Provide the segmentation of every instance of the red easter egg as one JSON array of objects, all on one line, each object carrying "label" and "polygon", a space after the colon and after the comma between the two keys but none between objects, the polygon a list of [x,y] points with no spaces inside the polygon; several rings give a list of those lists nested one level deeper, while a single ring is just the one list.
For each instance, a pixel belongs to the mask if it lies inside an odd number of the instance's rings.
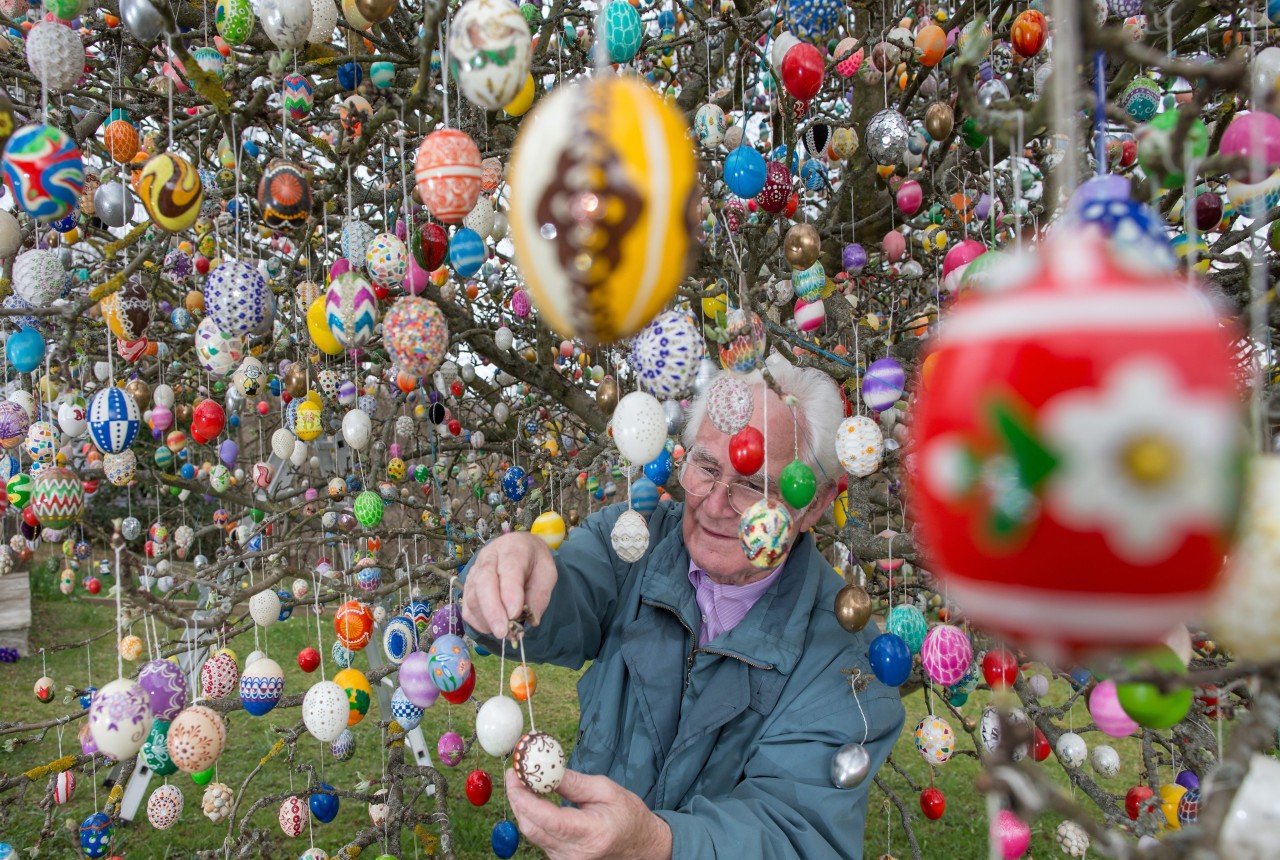
[{"label": "red easter egg", "polygon": [[824,61],[821,51],[811,44],[800,42],[789,48],[783,58],[780,71],[783,84],[789,94],[794,98],[801,101],[809,101],[821,90],[824,76]]},{"label": "red easter egg", "polygon": [[914,180],[906,180],[898,189],[895,197],[897,206],[902,213],[909,216],[913,215],[921,208],[923,201],[923,191],[919,183]]},{"label": "red easter egg", "polygon": [[86,582],[86,588],[89,593],[93,595],[100,593],[102,586],[101,581],[96,577],[90,577]]},{"label": "red easter egg", "polygon": [[982,668],[984,678],[989,686],[994,690],[1011,688],[1017,676],[1019,667],[1013,654],[1004,649],[992,649],[987,652],[983,659]]},{"label": "red easter egg", "polygon": [[448,429],[451,435],[457,436],[461,434],[462,428],[459,420],[455,419],[451,419],[448,423]]},{"label": "red easter egg", "polygon": [[472,771],[468,776],[465,783],[465,792],[468,799],[474,806],[482,806],[489,801],[492,794],[492,780],[487,772],[478,769]]},{"label": "red easter egg", "polygon": [[1046,43],[1048,27],[1046,17],[1042,12],[1032,9],[1027,9],[1020,13],[1015,19],[1011,29],[1010,40],[1015,51],[1023,57],[1030,58],[1036,56],[1042,49]]},{"label": "red easter egg", "polygon": [[775,214],[781,212],[787,207],[791,194],[791,173],[788,167],[781,162],[771,161],[767,163],[767,169],[765,186],[754,199],[763,210]]},{"label": "red easter egg", "polygon": [[353,651],[360,650],[367,646],[372,633],[374,622],[372,612],[368,606],[356,600],[350,600],[343,604],[336,613],[334,623],[336,637],[343,646]]},{"label": "red easter egg", "polygon": [[1137,820],[1139,814],[1143,807],[1144,802],[1148,801],[1153,797],[1154,793],[1150,788],[1144,785],[1138,785],[1133,787],[1126,793],[1125,800],[1125,809],[1128,816],[1131,820]]},{"label": "red easter egg", "polygon": [[921,809],[926,818],[933,820],[939,820],[945,812],[946,800],[942,791],[934,786],[921,791],[920,800]]},{"label": "red easter egg", "polygon": [[753,475],[763,466],[764,456],[764,437],[760,430],[752,426],[748,426],[730,438],[729,449],[729,457],[731,465],[740,475]]},{"label": "red easter egg", "polygon": [[1046,737],[1040,729],[1036,726],[1035,731],[1035,737],[1031,752],[1034,760],[1038,762],[1045,761],[1049,756],[1051,752],[1051,747]]},{"label": "red easter egg", "polygon": [[310,673],[314,671],[319,667],[321,659],[318,651],[312,647],[306,647],[299,652],[297,658],[297,662],[300,669],[306,673]]},{"label": "red easter egg", "polygon": [[223,407],[213,399],[207,398],[196,405],[193,414],[191,426],[191,433],[193,438],[197,443],[206,444],[217,437],[225,427],[226,417]]},{"label": "red easter egg", "polygon": [[[1002,261],[996,271],[1014,282],[1000,291],[966,296],[957,302],[935,341],[929,387],[917,403],[911,441],[918,464],[909,498],[930,562],[973,625],[1052,661],[1103,648],[1129,648],[1160,641],[1178,621],[1197,615],[1218,578],[1240,500],[1242,418],[1232,328],[1222,325],[1207,302],[1177,274],[1140,255],[1122,256],[1090,230],[1075,230],[1042,247],[1034,258]],[[987,478],[995,467],[1009,478],[995,491]]]},{"label": "red easter egg", "polygon": [[461,704],[467,701],[472,695],[474,691],[476,683],[476,673],[473,666],[463,684],[455,690],[449,692],[441,691],[440,695],[452,704]]}]

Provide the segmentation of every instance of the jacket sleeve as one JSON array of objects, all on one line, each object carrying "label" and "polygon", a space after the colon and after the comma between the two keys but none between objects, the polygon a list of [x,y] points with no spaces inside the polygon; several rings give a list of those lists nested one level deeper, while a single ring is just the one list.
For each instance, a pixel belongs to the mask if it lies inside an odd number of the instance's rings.
[{"label": "jacket sleeve", "polygon": [[[626,505],[615,505],[594,514],[573,530],[559,549],[554,552],[558,576],[549,604],[537,627],[527,627],[524,639],[525,655],[530,661],[556,664],[576,670],[599,654],[604,631],[617,604],[621,578],[630,566],[621,561],[613,550],[610,533]],[[496,654],[500,644],[490,636],[479,636],[468,626],[467,633]],[[519,657],[519,651],[508,646],[508,656]],[[470,562],[461,575],[464,585]]]},{"label": "jacket sleeve", "polygon": [[866,747],[871,757],[871,770],[866,779],[855,789],[836,789],[830,781],[831,758],[845,742],[862,740],[862,719],[849,720],[848,688],[838,700],[830,697],[802,721],[782,720],[791,725],[782,733],[762,738],[746,763],[744,778],[728,795],[717,797],[697,796],[677,811],[654,811],[670,825],[673,838],[673,860],[761,858],[765,860],[815,860],[862,858],[868,798],[874,775],[890,753],[904,723],[905,713],[897,692],[871,690],[859,696],[867,727]]}]

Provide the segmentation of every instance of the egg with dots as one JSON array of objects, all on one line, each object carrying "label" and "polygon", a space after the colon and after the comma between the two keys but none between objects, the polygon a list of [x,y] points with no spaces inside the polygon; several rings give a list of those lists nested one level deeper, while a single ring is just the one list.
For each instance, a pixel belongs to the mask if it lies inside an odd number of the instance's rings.
[{"label": "egg with dots", "polygon": [[339,642],[349,650],[357,651],[367,647],[371,637],[374,623],[372,612],[368,605],[352,599],[339,607],[334,620],[335,633]]}]

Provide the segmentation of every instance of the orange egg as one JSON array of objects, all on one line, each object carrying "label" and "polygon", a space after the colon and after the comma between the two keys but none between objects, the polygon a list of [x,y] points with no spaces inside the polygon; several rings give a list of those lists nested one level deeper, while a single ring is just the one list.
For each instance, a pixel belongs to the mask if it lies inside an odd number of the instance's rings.
[{"label": "orange egg", "polygon": [[396,384],[399,389],[406,394],[414,390],[417,386],[418,382],[417,378],[402,371],[397,374],[396,380]]},{"label": "orange egg", "polygon": [[477,299],[479,292],[478,284],[472,282],[467,285],[466,293],[469,300],[473,301]]},{"label": "orange egg", "polygon": [[116,16],[104,12],[103,19],[108,28],[114,28],[119,27],[120,19]]},{"label": "orange egg", "polygon": [[516,668],[512,673],[510,681],[510,689],[514,697],[520,701],[526,701],[536,692],[537,684],[537,676],[535,670],[531,667],[522,665]]},{"label": "orange egg", "polygon": [[947,45],[946,34],[941,28],[933,24],[927,24],[916,34],[914,46],[915,53],[921,64],[927,67],[934,67],[941,61],[946,50]]}]

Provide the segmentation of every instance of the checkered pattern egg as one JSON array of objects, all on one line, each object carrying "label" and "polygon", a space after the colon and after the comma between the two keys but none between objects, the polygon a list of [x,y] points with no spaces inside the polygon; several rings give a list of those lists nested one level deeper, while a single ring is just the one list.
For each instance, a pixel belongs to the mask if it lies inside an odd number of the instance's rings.
[{"label": "checkered pattern egg", "polygon": [[343,224],[341,239],[341,244],[343,255],[351,264],[353,268],[362,270],[366,266],[368,246],[376,234],[372,227],[358,220],[350,219]]},{"label": "checkered pattern egg", "polygon": [[86,57],[84,45],[77,30],[56,21],[39,21],[26,34],[26,58],[33,74],[42,86],[53,92],[62,92],[71,89],[83,75]]},{"label": "checkered pattern egg", "polygon": [[[670,301],[686,270],[701,195],[696,178],[696,162],[683,117],[672,105],[636,79],[604,76],[556,89],[521,125],[509,171],[511,190],[510,230],[517,262],[528,289],[548,325],[560,334],[593,343],[611,342],[634,335]],[[592,216],[579,220],[574,202],[584,194],[601,202]]]},{"label": "checkered pattern egg", "polygon": [[282,802],[278,812],[278,821],[282,830],[287,837],[298,837],[306,827],[309,819],[309,812],[307,806],[301,798],[296,796],[292,796],[287,798]]},{"label": "checkered pattern egg", "polygon": [[929,764],[936,766],[946,763],[951,757],[955,748],[955,738],[950,725],[940,717],[930,714],[921,719],[916,726],[914,736],[916,748]]},{"label": "checkered pattern egg", "polygon": [[228,653],[224,651],[217,654],[205,661],[200,671],[202,695],[206,698],[216,699],[228,697],[237,687],[239,676],[239,671],[234,658]]},{"label": "checkered pattern egg", "polygon": [[39,421],[30,425],[26,438],[26,450],[28,454],[34,461],[42,463],[52,463],[58,448],[61,446],[61,433],[53,423],[46,421]]},{"label": "checkered pattern egg", "polygon": [[20,254],[14,259],[12,284],[15,294],[31,307],[44,307],[62,295],[67,282],[67,274],[56,253],[49,250],[32,250]]},{"label": "checkered pattern egg", "polygon": [[79,521],[84,511],[85,502],[83,485],[76,473],[69,469],[50,465],[35,478],[35,486],[32,499],[32,511],[43,527],[55,529],[64,529]]},{"label": "checkered pattern egg", "polygon": [[173,762],[183,773],[197,773],[211,767],[225,748],[226,736],[226,727],[221,716],[211,708],[201,705],[194,705],[182,710],[170,725],[168,736],[168,751]]},{"label": "checkered pattern egg", "polygon": [[379,233],[370,241],[366,253],[366,265],[369,276],[375,282],[385,287],[398,287],[403,281],[408,269],[408,252],[405,243],[392,233]]},{"label": "checkered pattern egg", "polygon": [[326,319],[333,336],[342,346],[350,348],[364,345],[373,335],[378,319],[377,299],[371,284],[357,272],[352,270],[343,273],[333,280],[326,294]]},{"label": "checkered pattern egg", "polygon": [[418,296],[406,296],[397,300],[384,319],[384,343],[391,358],[400,369],[414,376],[423,377],[433,372],[443,359],[448,348],[449,334],[444,316],[434,302]]},{"label": "checkered pattern egg", "polygon": [[413,619],[403,615],[399,615],[388,620],[384,628],[382,640],[383,650],[388,660],[397,665],[401,664],[408,655],[417,649],[418,641],[418,631]]},{"label": "checkered pattern egg", "polygon": [[270,325],[275,313],[274,298],[263,275],[253,266],[240,260],[226,259],[207,276],[204,288],[206,312],[222,332],[239,337],[262,331]]},{"label": "checkered pattern egg", "polygon": [[528,24],[517,6],[507,0],[469,0],[457,10],[450,25],[448,46],[451,77],[456,81],[464,97],[485,110],[496,111],[510,103],[519,94],[531,67],[532,43]]},{"label": "checkered pattern egg", "polygon": [[688,314],[677,311],[669,311],[658,316],[635,337],[632,354],[642,388],[661,399],[683,397],[690,390],[705,348],[702,333]]},{"label": "checkered pattern egg", "polygon": [[792,537],[792,518],[786,507],[774,501],[762,499],[752,505],[742,517],[739,524],[738,534],[743,550],[751,564],[760,569],[772,569],[782,562],[790,548]]},{"label": "checkered pattern egg", "polygon": [[955,684],[962,680],[973,662],[972,645],[968,635],[958,627],[947,625],[938,625],[930,630],[925,637],[920,653],[922,665],[927,675],[937,683],[946,686]]},{"label": "checkered pattern egg", "polygon": [[402,689],[398,687],[392,697],[391,708],[393,717],[403,730],[410,731],[420,725],[424,711],[425,710],[412,703]]},{"label": "checkered pattern egg", "polygon": [[136,400],[125,390],[115,387],[108,387],[96,393],[89,406],[88,427],[90,438],[102,453],[120,453],[132,444],[140,428],[141,418]]},{"label": "checkered pattern egg", "polygon": [[140,281],[131,279],[122,288],[103,299],[101,303],[101,308],[108,326],[116,337],[125,342],[135,342],[144,336],[151,321],[153,308],[150,296]]},{"label": "checkered pattern egg", "polygon": [[206,372],[219,377],[226,376],[239,367],[243,360],[244,350],[242,338],[223,331],[212,317],[205,317],[198,326],[194,338],[197,358],[201,366]]},{"label": "checkered pattern egg", "polygon": [[293,119],[302,119],[308,115],[314,106],[314,95],[312,83],[306,75],[292,72],[283,79],[283,105]]},{"label": "checkered pattern egg", "polygon": [[302,166],[277,158],[271,162],[263,173],[258,187],[258,200],[264,223],[272,229],[287,229],[304,223],[310,218],[312,203],[312,194],[309,173]]},{"label": "checkered pattern egg", "polygon": [[876,421],[868,417],[856,415],[844,420],[837,431],[836,450],[842,466],[846,471],[858,478],[864,478],[872,474],[879,468],[884,452],[884,440],[882,431]]},{"label": "checkered pattern egg", "polygon": [[452,129],[441,129],[427,136],[420,146],[415,159],[415,179],[421,199],[435,217],[447,224],[458,224],[473,208],[480,193],[481,157],[475,142],[465,133]]},{"label": "checkered pattern egg", "polygon": [[723,433],[731,436],[739,432],[749,424],[754,406],[751,391],[743,381],[729,374],[721,374],[713,379],[708,389],[706,400],[706,413],[713,425]]},{"label": "checkered pattern egg", "polygon": [[148,821],[158,830],[167,830],[175,824],[180,816],[184,805],[184,799],[181,791],[176,785],[166,784],[160,786],[153,791],[147,802],[147,813]]},{"label": "checkered pattern egg", "polygon": [[441,692],[449,693],[458,690],[466,681],[472,669],[472,663],[469,649],[461,637],[453,634],[446,634],[437,638],[433,643],[428,653],[431,678]]},{"label": "checkered pattern egg", "polygon": [[200,215],[204,189],[201,179],[191,162],[181,155],[166,152],[154,156],[144,166],[137,184],[137,191],[148,213],[155,224],[167,232],[176,233],[191,227]]},{"label": "checkered pattern egg", "polygon": [[245,710],[251,715],[260,716],[269,712],[278,704],[282,696],[285,682],[283,671],[277,662],[268,658],[260,658],[246,668],[239,681],[239,690],[241,702]]},{"label": "checkered pattern egg", "polygon": [[70,136],[52,125],[35,124],[22,127],[9,138],[0,161],[5,184],[23,210],[42,222],[59,221],[74,211],[80,194],[84,190],[85,175],[80,151]]}]

